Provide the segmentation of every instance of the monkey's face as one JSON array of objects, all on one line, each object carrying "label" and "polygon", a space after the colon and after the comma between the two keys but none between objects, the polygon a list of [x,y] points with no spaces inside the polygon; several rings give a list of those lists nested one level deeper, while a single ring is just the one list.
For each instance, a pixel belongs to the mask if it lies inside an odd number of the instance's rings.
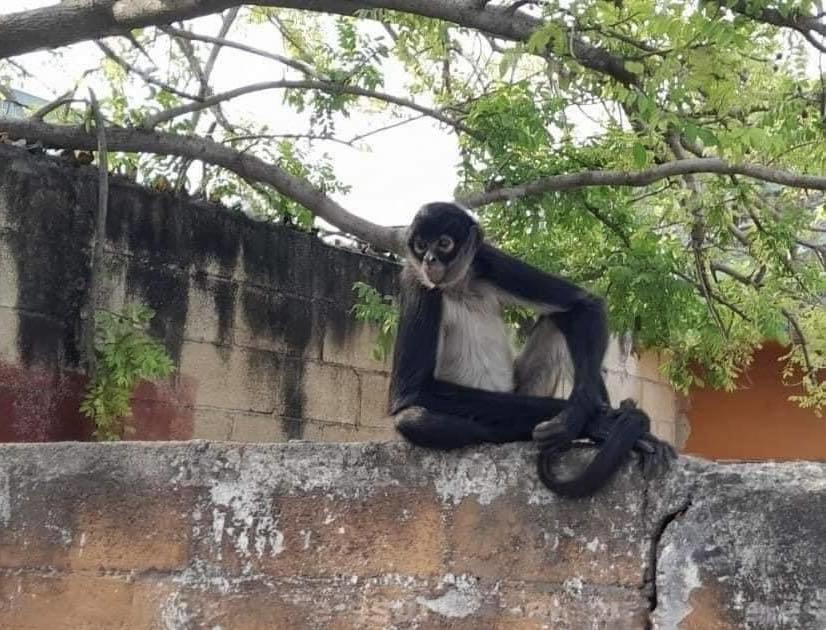
[{"label": "monkey's face", "polygon": [[408,242],[409,256],[413,264],[417,265],[423,284],[430,287],[440,287],[455,283],[464,277],[481,240],[481,232],[475,220],[464,210],[454,204],[446,203],[434,203],[423,206],[415,218],[410,228]]}]

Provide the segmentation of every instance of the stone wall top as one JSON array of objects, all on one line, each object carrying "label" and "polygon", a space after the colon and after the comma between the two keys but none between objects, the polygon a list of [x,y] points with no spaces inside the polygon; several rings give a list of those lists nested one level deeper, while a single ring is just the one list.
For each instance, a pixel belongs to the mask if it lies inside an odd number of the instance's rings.
[{"label": "stone wall top", "polygon": [[[315,444],[304,442],[264,445],[193,441],[182,443],[0,445],[0,624],[5,628],[106,627],[221,628],[645,628],[822,628],[826,622],[826,566],[817,555],[826,543],[826,466],[817,464],[719,465],[683,457],[667,475],[646,484],[631,463],[596,497],[575,501],[558,499],[536,482],[534,447],[520,444],[439,454],[396,443]],[[566,465],[581,463],[587,454],[578,448]]]}]

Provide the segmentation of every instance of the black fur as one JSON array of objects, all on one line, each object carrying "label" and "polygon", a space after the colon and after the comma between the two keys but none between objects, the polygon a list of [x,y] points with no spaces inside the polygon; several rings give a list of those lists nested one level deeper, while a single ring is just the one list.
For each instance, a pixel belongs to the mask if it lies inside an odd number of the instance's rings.
[{"label": "black fur", "polygon": [[[449,234],[456,244],[451,256],[445,258],[450,280],[460,280],[468,273],[495,286],[519,303],[528,303],[545,310],[565,338],[574,368],[574,386],[569,400],[481,390],[438,380],[434,375],[442,312],[442,289],[425,287],[416,269],[406,266],[402,275],[399,324],[390,389],[390,413],[394,415],[398,431],[410,442],[433,449],[452,449],[485,442],[499,443],[534,439],[540,447],[538,470],[541,481],[556,493],[570,497],[589,496],[605,484],[633,448],[641,453],[646,474],[673,456],[673,451],[649,433],[649,419],[628,400],[617,410],[611,410],[600,367],[609,341],[604,302],[571,282],[540,271],[483,241],[481,229],[467,213],[453,204],[429,204],[420,211],[411,227],[408,248],[414,248],[414,237],[432,243],[442,234]],[[586,438],[600,445],[596,456],[580,475],[570,480],[558,480],[551,469],[561,453],[569,448],[574,440]],[[456,273],[465,260],[467,267]]]}]

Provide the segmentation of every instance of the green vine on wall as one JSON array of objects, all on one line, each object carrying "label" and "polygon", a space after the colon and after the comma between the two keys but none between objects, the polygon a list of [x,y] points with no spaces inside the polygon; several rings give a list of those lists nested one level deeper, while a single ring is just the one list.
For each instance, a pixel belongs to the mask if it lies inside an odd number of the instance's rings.
[{"label": "green vine on wall", "polygon": [[151,308],[134,304],[126,305],[121,313],[101,312],[97,314],[95,337],[96,370],[87,387],[86,395],[80,407],[81,412],[93,421],[95,426],[94,438],[103,441],[117,440],[123,437],[125,418],[131,413],[131,399],[135,388],[139,381],[166,377],[174,371],[174,364],[163,345],[149,335],[148,327],[155,314]]},{"label": "green vine on wall", "polygon": [[358,299],[352,310],[358,320],[376,325],[378,329],[378,335],[372,353],[374,358],[379,361],[384,361],[392,352],[398,324],[398,309],[392,296],[383,295],[376,289],[370,285],[363,282],[355,282],[353,287]]}]

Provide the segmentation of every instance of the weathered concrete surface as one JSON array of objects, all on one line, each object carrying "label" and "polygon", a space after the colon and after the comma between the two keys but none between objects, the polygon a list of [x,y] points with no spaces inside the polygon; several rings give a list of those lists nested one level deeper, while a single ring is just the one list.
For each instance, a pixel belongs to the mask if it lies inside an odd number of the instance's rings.
[{"label": "weathered concrete surface", "polygon": [[581,502],[556,499],[536,482],[534,449],[526,444],[484,448],[443,455],[395,444],[248,444],[190,442],[152,443],[8,445],[0,447],[0,627],[9,629],[150,628],[355,628],[612,628],[739,628],[826,628],[824,550],[826,543],[826,465],[722,466],[684,458],[667,476],[645,485],[631,465],[598,496]]}]

